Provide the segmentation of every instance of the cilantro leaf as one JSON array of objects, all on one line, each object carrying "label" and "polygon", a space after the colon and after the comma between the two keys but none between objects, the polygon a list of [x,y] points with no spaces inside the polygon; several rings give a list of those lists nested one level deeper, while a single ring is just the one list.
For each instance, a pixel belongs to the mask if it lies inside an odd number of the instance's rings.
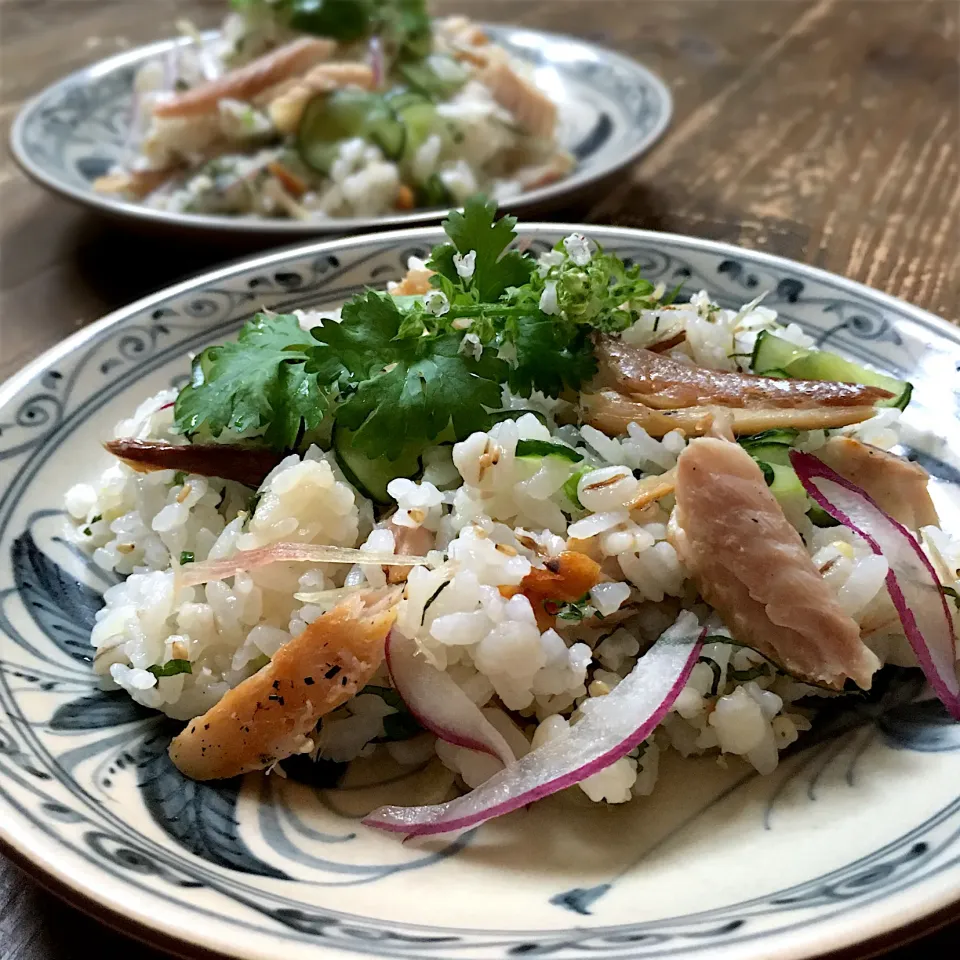
[{"label": "cilantro leaf", "polygon": [[574,330],[572,336],[567,325],[558,319],[539,312],[518,318],[513,325],[511,340],[516,350],[516,365],[510,369],[508,379],[510,390],[528,397],[533,389],[538,390],[549,396],[559,396],[565,388],[578,389],[581,383],[591,378],[597,369],[591,344],[586,329]]},{"label": "cilantro leaf", "polygon": [[450,424],[458,441],[489,424],[487,409],[499,406],[506,365],[490,351],[485,351],[478,360],[460,354],[461,336],[453,332],[434,337],[394,342],[390,369],[360,384],[355,394],[338,408],[337,422],[353,432],[353,445],[372,459],[383,455],[394,461],[415,442],[428,447]]},{"label": "cilantro leaf", "polygon": [[463,255],[475,250],[476,258],[474,273],[468,282],[480,302],[491,303],[496,302],[509,287],[519,287],[527,282],[535,266],[533,260],[516,251],[505,250],[515,238],[516,218],[511,216],[496,219],[497,204],[477,194],[466,200],[463,213],[452,211],[443,226],[452,243],[435,247],[428,265],[440,274],[455,283],[461,282],[453,263],[453,255],[458,252]]},{"label": "cilantro leaf", "polygon": [[310,430],[320,422],[328,406],[327,396],[315,376],[304,374],[303,365],[314,342],[309,333],[302,330],[295,316],[260,313],[241,330],[237,341],[207,348],[194,361],[191,382],[178,394],[174,410],[176,428],[188,436],[204,430],[216,438],[226,429],[238,432],[266,430],[266,440],[277,450],[294,447],[302,427]]},{"label": "cilantro leaf", "polygon": [[329,323],[313,330],[313,336],[321,345],[314,344],[306,370],[329,377],[338,367],[357,381],[366,380],[380,372],[391,360],[402,317],[394,298],[378,291],[369,290],[343,306],[341,323]]}]

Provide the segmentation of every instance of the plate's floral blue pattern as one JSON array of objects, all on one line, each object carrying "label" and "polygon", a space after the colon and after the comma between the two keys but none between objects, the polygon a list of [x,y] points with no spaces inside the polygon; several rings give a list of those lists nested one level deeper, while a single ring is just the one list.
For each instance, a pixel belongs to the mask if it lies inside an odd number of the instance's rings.
[{"label": "plate's floral blue pattern", "polygon": [[[60,347],[0,392],[0,836],[70,885],[92,870],[101,881],[82,890],[135,920],[242,958],[267,948],[297,956],[324,945],[332,956],[491,959],[544,956],[573,960],[713,955],[735,945],[742,957],[799,956],[794,944],[842,943],[884,927],[870,912],[888,901],[916,917],[940,905],[960,879],[960,725],[951,722],[914,672],[886,670],[872,695],[826,715],[773,777],[763,779],[740,768],[708,773],[708,786],[667,778],[662,803],[676,803],[677,814],[660,820],[637,848],[602,856],[564,855],[556,818],[573,837],[585,830],[602,849],[604,822],[594,810],[531,811],[518,834],[488,828],[416,848],[370,832],[356,822],[377,794],[429,789],[430,769],[378,774],[333,788],[343,770],[332,763],[311,768],[309,785],[259,776],[211,784],[187,782],[170,763],[165,750],[176,725],[95,684],[90,669],[89,630],[113,576],[97,569],[63,539],[59,498],[66,484],[101,467],[97,441],[106,427],[148,390],[183,381],[187,353],[229,335],[260,306],[281,310],[336,303],[365,286],[398,276],[408,256],[426,254],[436,230],[376,236],[268,256],[160,294]],[[819,342],[913,379],[917,388],[908,422],[934,430],[942,442],[916,447],[946,490],[958,477],[958,380],[960,336],[918,310],[798,265],[699,241],[595,227],[603,245],[640,263],[651,280],[710,290],[727,306],[767,291],[766,303],[817,334]],[[726,843],[732,856],[745,856],[729,889],[703,903],[677,886],[670,865],[722,854]],[[761,865],[768,850],[788,862],[799,834],[845,818],[856,838],[831,850],[783,873]],[[403,895],[439,900],[393,913],[383,904]],[[539,225],[528,229],[535,245],[551,245],[563,229]],[[519,845],[543,855],[520,871],[508,848]],[[667,893],[652,904],[649,883],[663,869]],[[898,795],[895,823],[889,798],[880,814],[884,790]],[[463,898],[489,901],[489,908],[469,910]],[[639,831],[646,813],[629,821]]]}]

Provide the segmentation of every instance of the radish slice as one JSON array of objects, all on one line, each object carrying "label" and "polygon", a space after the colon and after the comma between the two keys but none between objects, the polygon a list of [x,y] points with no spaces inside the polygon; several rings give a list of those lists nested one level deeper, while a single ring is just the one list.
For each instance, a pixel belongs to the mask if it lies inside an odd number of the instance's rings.
[{"label": "radish slice", "polygon": [[544,744],[496,774],[468,794],[448,802],[430,806],[408,807],[386,806],[375,811],[363,821],[367,825],[412,836],[439,834],[471,827],[514,810],[573,785],[606,768],[635,748],[653,732],[686,684],[701,649],[704,634],[695,615],[687,610],[658,640],[630,672],[608,695],[592,700],[590,709],[565,735]]},{"label": "radish slice", "polygon": [[884,512],[863,489],[847,480],[811,454],[790,451],[791,462],[808,495],[830,515],[860,536],[876,554],[883,556],[890,564],[885,583],[906,635],[931,686],[954,718],[960,720],[960,686],[956,666],[956,643],[952,617],[935,571],[919,543],[905,527]]},{"label": "radish slice", "polygon": [[188,564],[179,569],[179,586],[192,586],[202,583],[224,579],[231,576],[277,562],[297,562],[368,564],[410,566],[428,564],[428,558],[424,556],[414,556],[369,552],[358,549],[327,545],[292,543],[278,543],[248,551],[242,551],[224,559]]},{"label": "radish slice", "polygon": [[497,757],[506,766],[515,762],[514,753],[504,738],[482,713],[480,709],[446,672],[439,670],[417,655],[417,643],[393,629],[388,636],[385,647],[387,664],[394,686],[410,711],[420,724],[444,741]]}]

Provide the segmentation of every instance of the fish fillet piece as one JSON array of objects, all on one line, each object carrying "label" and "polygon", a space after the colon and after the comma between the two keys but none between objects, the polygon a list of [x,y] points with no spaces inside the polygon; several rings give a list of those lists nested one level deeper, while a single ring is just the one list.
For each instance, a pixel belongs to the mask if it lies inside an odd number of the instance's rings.
[{"label": "fish fillet piece", "polygon": [[860,487],[874,500],[883,511],[914,532],[927,525],[939,525],[939,517],[928,490],[929,474],[921,466],[850,437],[832,437],[815,455],[846,479]]},{"label": "fish fillet piece", "polygon": [[870,405],[893,395],[878,387],[822,380],[804,380],[769,377],[690,366],[656,352],[628,344],[617,338],[605,335],[597,338],[596,349],[601,378],[604,383],[657,409],[673,409],[709,404],[739,408],[769,408],[806,409],[825,406],[851,407]]},{"label": "fish fillet piece", "polygon": [[553,136],[557,115],[556,104],[534,85],[516,73],[504,55],[491,58],[486,66],[480,71],[479,78],[490,90],[496,102],[510,112],[520,128],[536,137],[547,139]]},{"label": "fish fillet piece", "polygon": [[350,596],[279,649],[269,664],[226,694],[215,706],[193,721],[172,741],[168,754],[181,772],[195,780],[227,778],[264,768],[300,750],[319,719],[352,698],[365,686],[383,661],[385,639],[395,619],[400,590],[396,588],[388,592],[369,591]]},{"label": "fish fillet piece", "polygon": [[730,427],[736,435],[750,435],[776,428],[789,428],[804,430],[835,428],[865,421],[877,413],[873,406],[830,406],[803,408],[747,408],[706,405],[666,410],[660,410],[613,390],[602,390],[596,394],[581,393],[580,404],[583,420],[611,436],[626,435],[628,424],[635,423],[654,437],[662,437],[676,428],[688,436],[699,436],[709,433],[719,421]]},{"label": "fish fillet piece", "polygon": [[394,296],[424,296],[432,289],[430,278],[435,271],[425,268],[411,267],[400,281],[388,287],[388,292]]},{"label": "fish fillet piece", "polygon": [[111,173],[97,178],[93,184],[94,190],[99,193],[110,194],[128,194],[139,199],[144,198],[162,185],[171,177],[174,172],[173,168],[166,167],[156,170],[126,171]]},{"label": "fish fillet piece", "polygon": [[303,37],[272,51],[229,73],[157,104],[152,111],[156,117],[182,117],[216,112],[219,101],[225,98],[248,101],[263,91],[293,77],[303,73],[319,62],[328,59],[336,49],[336,42],[322,38]]},{"label": "fish fillet piece", "polygon": [[316,95],[351,86],[372,90],[376,84],[372,67],[363,63],[338,62],[320,64],[312,69],[299,81],[270,102],[268,109],[271,119],[280,133],[294,133],[297,129],[307,103]]},{"label": "fish fillet piece", "polygon": [[693,440],[678,458],[672,542],[704,599],[720,614],[733,636],[771,659],[795,677],[839,689],[848,677],[867,690],[880,663],[862,641],[858,625],[842,609],[815,567],[801,539],[771,493],[757,464],[739,445],[710,437]]},{"label": "fish fillet piece", "polygon": [[221,444],[174,444],[158,441],[147,441],[123,438],[105,442],[105,449],[139,472],[171,469],[177,471],[236,481],[257,488],[268,474],[281,460],[282,456],[270,450],[239,445]]}]

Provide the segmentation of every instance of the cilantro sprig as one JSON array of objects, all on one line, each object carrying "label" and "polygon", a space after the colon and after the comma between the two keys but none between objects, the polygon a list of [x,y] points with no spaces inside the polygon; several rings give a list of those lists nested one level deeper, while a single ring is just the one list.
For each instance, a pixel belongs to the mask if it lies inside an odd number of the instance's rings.
[{"label": "cilantro sprig", "polygon": [[294,316],[260,313],[243,328],[236,342],[206,349],[195,359],[190,383],[180,392],[175,405],[175,424],[184,435],[219,437],[225,430],[283,452],[299,447],[313,431],[336,424],[351,432],[352,444],[369,459],[408,460],[441,439],[461,440],[510,413],[501,410],[503,386],[525,397],[537,390],[552,396],[576,390],[596,372],[592,335],[625,329],[643,310],[663,302],[637,269],[573,236],[539,259],[511,248],[516,238],[516,219],[496,217],[496,204],[476,196],[443,223],[449,241],[434,248],[429,261],[432,289],[426,296],[394,297],[383,291],[367,290],[343,306],[341,322],[328,321],[307,333]]}]

